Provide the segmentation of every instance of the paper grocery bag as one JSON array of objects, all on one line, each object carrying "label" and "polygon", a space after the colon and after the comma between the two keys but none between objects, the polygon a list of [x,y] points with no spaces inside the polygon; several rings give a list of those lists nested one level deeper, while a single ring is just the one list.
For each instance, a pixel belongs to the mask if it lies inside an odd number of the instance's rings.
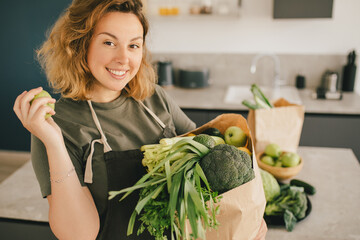
[{"label": "paper grocery bag", "polygon": [[261,224],[264,225],[263,218],[266,202],[261,178],[254,151],[251,134],[245,118],[238,114],[222,114],[204,125],[190,132],[195,134],[199,134],[207,128],[215,127],[223,134],[228,127],[233,126],[238,126],[243,129],[249,139],[247,147],[252,151],[253,168],[255,173],[255,178],[252,180],[240,186],[222,194],[221,195],[222,197],[220,201],[220,212],[217,216],[220,225],[217,230],[211,229],[206,232],[206,240],[253,240],[258,234]]},{"label": "paper grocery bag", "polygon": [[247,120],[252,134],[256,152],[258,153],[264,151],[265,147],[270,143],[275,143],[279,145],[283,151],[296,152],[299,145],[304,119],[304,112],[305,114],[304,106],[290,103],[281,97],[273,104],[275,108],[267,109],[263,109],[249,110],[249,112]]}]

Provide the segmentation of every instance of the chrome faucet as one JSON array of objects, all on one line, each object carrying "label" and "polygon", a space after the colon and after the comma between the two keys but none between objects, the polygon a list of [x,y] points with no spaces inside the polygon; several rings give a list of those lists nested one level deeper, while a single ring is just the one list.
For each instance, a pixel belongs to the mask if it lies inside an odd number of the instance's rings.
[{"label": "chrome faucet", "polygon": [[284,82],[280,80],[280,61],[277,55],[270,53],[262,53],[264,54],[259,54],[257,55],[253,58],[250,70],[250,71],[253,75],[256,71],[256,65],[259,59],[260,59],[267,56],[272,58],[274,61],[275,66],[274,73],[274,79],[273,86],[277,87],[278,86],[284,85]]}]

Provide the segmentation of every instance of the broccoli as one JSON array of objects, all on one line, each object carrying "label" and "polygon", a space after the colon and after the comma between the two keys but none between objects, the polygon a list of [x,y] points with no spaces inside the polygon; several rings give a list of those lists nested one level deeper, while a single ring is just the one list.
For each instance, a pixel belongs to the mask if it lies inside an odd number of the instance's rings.
[{"label": "broccoli", "polygon": [[254,172],[252,168],[252,161],[250,155],[247,153],[238,149],[234,146],[226,144],[220,144],[212,148],[209,153],[202,158],[200,162],[200,165],[203,170],[206,177],[212,190],[217,192],[220,194],[230,190],[243,184],[251,180],[255,177]]}]

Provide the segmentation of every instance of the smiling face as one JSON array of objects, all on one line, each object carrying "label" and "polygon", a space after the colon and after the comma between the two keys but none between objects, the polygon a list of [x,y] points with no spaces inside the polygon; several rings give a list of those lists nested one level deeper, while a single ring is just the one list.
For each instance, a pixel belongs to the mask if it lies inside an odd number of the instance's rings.
[{"label": "smiling face", "polygon": [[133,13],[114,12],[110,12],[100,19],[96,26],[91,40],[89,46],[87,60],[90,71],[96,80],[90,96],[91,100],[97,102],[109,102],[115,99],[121,94],[121,90],[131,81],[138,71],[141,64],[143,54],[143,28],[138,18]]}]

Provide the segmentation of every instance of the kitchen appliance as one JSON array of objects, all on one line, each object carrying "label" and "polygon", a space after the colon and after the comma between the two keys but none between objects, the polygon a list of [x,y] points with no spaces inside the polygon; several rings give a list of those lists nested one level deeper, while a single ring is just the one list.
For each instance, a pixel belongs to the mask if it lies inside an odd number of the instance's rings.
[{"label": "kitchen appliance", "polygon": [[296,78],[296,88],[300,89],[304,89],[306,86],[306,81],[305,76],[301,75],[297,75]]},{"label": "kitchen appliance", "polygon": [[163,60],[157,62],[157,68],[158,80],[158,84],[161,86],[172,86],[173,84],[173,70],[172,63],[171,61]]},{"label": "kitchen appliance", "polygon": [[355,80],[356,70],[355,59],[356,61],[356,54],[354,50],[348,54],[348,61],[347,65],[344,66],[343,71],[342,86],[342,90],[345,91],[352,92],[354,89]]},{"label": "kitchen appliance", "polygon": [[327,70],[323,75],[320,87],[318,87],[316,91],[313,95],[313,98],[318,99],[327,99],[338,100],[342,99],[342,92],[339,90],[340,88],[339,74],[336,72]]},{"label": "kitchen appliance", "polygon": [[201,88],[208,87],[209,85],[209,69],[207,68],[203,68],[191,67],[193,68],[179,69],[179,79],[177,83],[178,87],[189,88]]},{"label": "kitchen appliance", "polygon": [[329,71],[329,70],[324,73],[322,81],[322,88],[329,92],[337,92],[339,87],[339,75],[337,72]]}]

